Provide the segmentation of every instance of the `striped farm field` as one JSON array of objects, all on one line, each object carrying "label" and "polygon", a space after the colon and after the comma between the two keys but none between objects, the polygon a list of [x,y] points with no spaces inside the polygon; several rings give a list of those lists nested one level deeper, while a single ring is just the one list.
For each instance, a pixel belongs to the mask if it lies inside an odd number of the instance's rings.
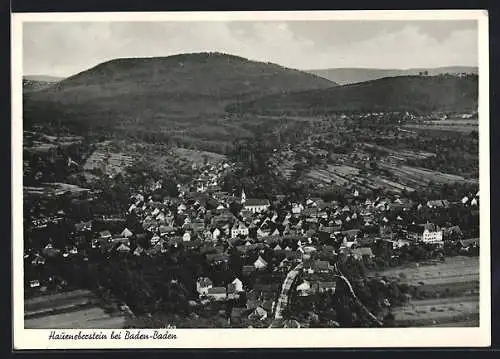
[{"label": "striped farm field", "polygon": [[450,283],[475,281],[479,281],[479,257],[470,257],[458,256],[456,257],[448,257],[445,262],[432,265],[428,265],[422,264],[404,268],[392,268],[372,274],[377,277],[402,278],[401,273],[404,273],[403,280],[409,284],[416,284],[423,283],[424,285]]},{"label": "striped farm field", "polygon": [[25,328],[34,329],[76,329],[119,329],[123,328],[125,321],[125,317],[120,315],[115,315],[115,316],[105,313],[103,309],[96,307],[91,307],[72,311],[64,312],[46,316],[27,319],[25,319]]},{"label": "striped farm field", "polygon": [[478,131],[478,125],[460,124],[449,125],[437,124],[423,124],[421,125],[405,125],[404,127],[409,130],[420,131],[442,131],[462,133],[469,133],[473,131]]},{"label": "striped farm field", "polygon": [[392,309],[395,319],[395,326],[401,327],[428,326],[477,326],[479,322],[479,257],[468,257],[458,256],[456,257],[447,257],[444,263],[424,264],[416,264],[410,267],[391,268],[383,271],[370,273],[370,277],[390,279],[413,286],[417,286],[420,291],[435,294],[435,298],[422,299],[412,298],[405,304]]},{"label": "striped farm field", "polygon": [[175,147],[173,150],[174,154],[193,163],[201,165],[204,163],[205,159],[212,162],[217,162],[225,160],[227,156],[212,152],[197,150],[186,149],[186,148]]},{"label": "striped farm field", "polygon": [[413,171],[417,174],[424,177],[430,177],[435,181],[452,182],[463,181],[466,179],[465,178],[461,176],[443,173],[441,172],[433,171],[421,168],[415,167],[406,166],[402,166],[403,170],[409,171]]},{"label": "striped farm field", "polygon": [[399,183],[380,176],[369,175],[361,176],[360,174],[360,170],[354,167],[345,165],[339,166],[329,165],[327,169],[315,169],[310,171],[307,175],[308,178],[330,184],[331,183],[340,186],[353,185],[359,190],[373,190],[377,188],[385,188],[396,193],[400,193],[404,190],[412,191],[416,190],[413,186],[409,186],[404,183]]},{"label": "striped farm field", "polygon": [[373,190],[379,188],[384,188],[395,193],[400,193],[405,190],[411,192],[426,186],[431,182],[443,184],[448,183],[465,182],[474,183],[478,180],[470,180],[458,175],[440,172],[418,167],[413,167],[405,165],[396,165],[389,163],[380,161],[378,164],[379,168],[387,170],[393,174],[389,177],[371,174],[361,175],[361,170],[355,167],[347,165],[328,165],[327,168],[317,168],[310,171],[306,176],[310,179],[321,183],[334,184],[338,186],[346,186],[350,185],[354,186],[359,190]]},{"label": "striped farm field", "polygon": [[461,176],[440,172],[417,167],[413,167],[404,165],[398,166],[391,164],[380,162],[379,167],[390,171],[400,180],[398,181],[413,188],[414,184],[417,188],[431,181],[439,183],[469,182],[475,182],[476,180],[467,179]]},{"label": "striped farm field", "polygon": [[37,297],[26,299],[24,303],[24,310],[27,315],[33,314],[38,312],[45,311],[52,308],[64,307],[72,305],[85,304],[91,302],[94,297],[92,293],[86,290],[75,290],[75,291]]},{"label": "striped farm field", "polygon": [[374,180],[378,182],[383,186],[390,187],[397,192],[400,192],[404,190],[411,191],[409,192],[416,190],[412,187],[408,186],[389,180],[378,176],[373,178],[375,179]]},{"label": "striped farm field", "polygon": [[377,149],[386,152],[390,155],[399,158],[403,160],[410,159],[423,159],[435,156],[437,155],[435,153],[420,151],[416,151],[405,149],[394,149],[368,143],[361,144],[366,148]]},{"label": "striped farm field", "polygon": [[478,119],[451,119],[449,120],[438,120],[426,121],[425,124],[433,125],[448,126],[460,125],[469,126],[478,126],[479,122]]},{"label": "striped farm field", "polygon": [[346,179],[341,177],[327,170],[320,169],[316,169],[311,171],[306,175],[309,177],[323,182],[330,183],[333,181],[336,185],[338,185],[342,186],[349,183],[350,182]]},{"label": "striped farm field", "polygon": [[359,174],[360,170],[357,168],[346,165],[328,165],[328,170],[331,172],[336,173],[342,176],[348,176],[355,175]]},{"label": "striped farm field", "polygon": [[464,326],[479,326],[479,296],[466,296],[468,297],[445,298],[426,300],[420,300],[412,301],[408,304],[402,307],[396,308],[393,313],[396,320],[396,326],[410,327],[438,326],[442,325],[459,327]]}]

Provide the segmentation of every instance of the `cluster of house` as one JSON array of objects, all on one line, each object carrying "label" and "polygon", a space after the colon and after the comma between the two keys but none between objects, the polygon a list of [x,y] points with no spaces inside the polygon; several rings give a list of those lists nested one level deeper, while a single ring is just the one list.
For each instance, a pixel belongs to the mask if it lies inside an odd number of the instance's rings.
[{"label": "cluster of house", "polygon": [[57,224],[62,222],[63,221],[63,217],[59,216],[50,216],[48,217],[40,217],[32,220],[31,224],[32,228],[37,229],[48,228],[46,227],[50,224]]},{"label": "cluster of house", "polygon": [[[355,193],[353,201],[342,205],[335,201],[327,202],[319,198],[309,198],[297,203],[287,203],[284,196],[278,196],[273,202],[267,199],[247,198],[243,189],[239,197],[220,190],[219,181],[228,165],[223,163],[219,165],[208,165],[200,169],[200,176],[189,186],[179,186],[179,197],[165,197],[162,201],[154,200],[150,193],[140,191],[131,197],[127,215],[136,219],[137,223],[134,227],[121,218],[109,219],[107,223],[115,223],[107,229],[95,230],[91,221],[76,223],[74,231],[75,237],[90,236],[92,248],[142,256],[154,256],[180,247],[204,255],[208,266],[227,266],[232,254],[236,253],[241,260],[241,275],[246,277],[260,273],[286,272],[299,263],[303,263],[305,272],[314,276],[299,285],[299,290],[302,295],[334,289],[334,284],[314,275],[320,273],[329,273],[337,255],[342,253],[359,260],[374,257],[371,247],[371,238],[362,229],[368,227],[379,227],[379,232],[374,236],[392,244],[395,249],[413,241],[438,244],[443,243],[443,234],[461,229],[455,227],[439,228],[431,223],[419,224],[405,224],[404,214],[427,207],[434,208],[451,206],[447,201],[431,201],[418,205],[405,198],[381,198],[360,200]],[[197,290],[201,299],[224,300],[237,298],[244,290],[248,301],[249,290],[243,286],[242,278],[235,278],[224,286],[214,286],[210,278],[198,279]],[[76,243],[58,250],[50,243],[33,257],[33,265],[44,265],[44,257],[62,254],[66,258],[81,254]],[[272,305],[267,302],[266,295],[259,291],[253,301],[261,314],[270,312]],[[461,200],[462,205],[478,206],[478,194]],[[407,234],[405,238],[397,237],[390,231],[393,226],[404,227]],[[397,210],[398,216],[390,216],[392,210]],[[151,188],[151,192],[159,187],[157,183]]]},{"label": "cluster of house", "polygon": [[238,278],[236,278],[230,283],[225,287],[221,286],[214,286],[212,280],[207,277],[199,277],[196,283],[196,289],[199,295],[200,299],[208,299],[219,300],[234,299],[238,298],[240,294],[244,292],[243,286],[243,282]]},{"label": "cluster of house", "polygon": [[[279,293],[285,291],[285,286],[287,292],[292,289],[291,284],[286,282],[280,283],[283,277],[279,276],[277,281],[269,281],[267,284],[257,283],[247,287],[240,278],[236,277],[224,286],[215,286],[209,277],[201,277],[197,279],[196,288],[201,303],[206,303],[211,301],[222,302],[228,300],[239,299],[244,296],[245,301],[237,301],[232,310],[230,321],[234,324],[240,322],[243,316],[250,320],[264,320],[272,316],[277,308],[278,302],[277,298]],[[290,271],[290,265],[300,263],[301,267],[300,273],[303,273],[304,280],[294,288],[300,296],[308,296],[315,293],[334,292],[336,287],[336,282],[331,280],[329,276],[335,270],[328,260],[321,260],[314,256],[306,255],[305,257],[297,256],[290,260],[286,256],[275,270],[280,270],[285,267]],[[261,270],[267,266],[267,264],[260,255],[255,264],[256,268],[253,270]]]}]

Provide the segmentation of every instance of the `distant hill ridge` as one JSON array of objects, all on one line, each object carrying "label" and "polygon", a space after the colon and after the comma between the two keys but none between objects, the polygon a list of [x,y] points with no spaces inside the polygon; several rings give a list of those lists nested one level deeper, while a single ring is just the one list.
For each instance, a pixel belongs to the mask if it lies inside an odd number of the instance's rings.
[{"label": "distant hill ridge", "polygon": [[[86,91],[89,95],[96,96],[107,95],[109,89],[112,95],[131,90],[136,92],[151,91],[171,92],[191,94],[222,98],[231,98],[255,93],[256,95],[277,92],[329,87],[337,85],[319,76],[293,69],[286,68],[276,64],[253,61],[237,56],[215,52],[209,53],[179,54],[166,57],[121,58],[108,61],[63,80],[58,83],[54,90],[65,91]],[[96,85],[101,91],[96,92]]]},{"label": "distant hill ridge", "polygon": [[442,111],[458,112],[465,111],[476,111],[478,104],[478,76],[473,74],[462,77],[451,75],[425,76],[410,76],[390,77],[359,83],[317,90],[312,90],[283,94],[274,95],[240,104],[228,106],[227,111],[275,115],[307,115],[349,112],[380,112],[403,111],[421,112]]},{"label": "distant hill ridge", "polygon": [[243,131],[240,124],[223,124],[226,104],[251,100],[273,94],[332,87],[336,84],[319,76],[269,63],[253,61],[237,56],[218,53],[197,53],[149,58],[124,58],[107,61],[63,80],[46,89],[26,93],[24,97],[24,123],[54,123],[54,126],[67,125],[78,126],[79,132],[91,128],[117,132],[119,130],[134,134],[145,131],[160,133],[218,141],[222,139],[229,141],[247,131]]},{"label": "distant hill ridge", "polygon": [[53,85],[54,84],[53,82],[41,81],[25,79],[23,79],[23,92],[25,93],[34,91],[38,91],[49,87]]},{"label": "distant hill ridge", "polygon": [[365,68],[341,68],[305,70],[308,72],[325,78],[342,85],[363,82],[374,80],[386,77],[392,77],[417,75],[421,72],[426,72],[432,76],[441,74],[452,73],[450,74],[463,73],[478,74],[478,67],[456,66],[450,66],[448,67],[426,68],[398,69],[387,69]]},{"label": "distant hill ridge", "polygon": [[196,53],[150,58],[123,58],[108,61],[38,90],[24,92],[23,119],[26,128],[33,124],[41,124],[53,128],[68,127],[80,134],[90,133],[113,135],[123,134],[152,141],[170,141],[211,151],[221,152],[237,138],[252,136],[253,131],[264,129],[267,123],[251,114],[317,114],[344,111],[384,111],[388,110],[419,111],[471,109],[477,107],[477,76],[462,78],[451,76],[432,77],[420,76],[396,77],[343,86],[319,76],[302,71],[283,67],[276,64],[253,61],[237,56],[220,53]]},{"label": "distant hill ridge", "polygon": [[61,81],[63,78],[64,77],[60,77],[45,75],[27,75],[23,76],[24,81],[25,80],[33,81],[48,82],[53,83]]},{"label": "distant hill ridge", "polygon": [[38,91],[47,88],[63,79],[61,78],[52,76],[40,75],[28,75],[23,77],[23,92]]}]

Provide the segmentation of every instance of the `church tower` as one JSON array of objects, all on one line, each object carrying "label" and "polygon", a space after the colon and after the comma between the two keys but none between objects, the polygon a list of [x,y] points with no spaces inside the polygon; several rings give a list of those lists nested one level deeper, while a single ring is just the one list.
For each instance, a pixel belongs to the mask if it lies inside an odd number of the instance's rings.
[{"label": "church tower", "polygon": [[246,201],[246,195],[244,191],[244,189],[242,189],[241,198],[241,204],[244,204]]}]

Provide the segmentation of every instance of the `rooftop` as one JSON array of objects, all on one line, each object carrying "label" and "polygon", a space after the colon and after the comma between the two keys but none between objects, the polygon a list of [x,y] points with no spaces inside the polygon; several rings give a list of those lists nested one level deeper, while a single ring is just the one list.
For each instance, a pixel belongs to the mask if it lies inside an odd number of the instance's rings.
[{"label": "rooftop", "polygon": [[246,206],[269,206],[270,204],[269,200],[267,199],[263,199],[249,198],[248,200],[247,198],[244,204]]}]

